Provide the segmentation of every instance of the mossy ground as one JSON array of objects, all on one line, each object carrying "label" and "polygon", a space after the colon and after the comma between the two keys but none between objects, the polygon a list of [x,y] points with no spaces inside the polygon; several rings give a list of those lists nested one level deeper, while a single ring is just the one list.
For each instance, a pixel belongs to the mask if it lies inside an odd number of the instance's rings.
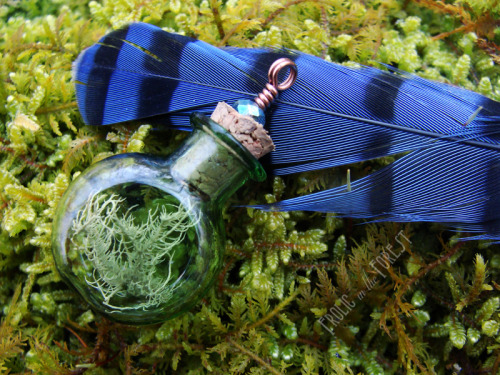
[{"label": "mossy ground", "polygon": [[[246,0],[216,1],[104,0],[100,2],[81,0],[0,0],[0,304],[3,315],[0,327],[0,374],[15,373],[58,374],[196,374],[200,373],[307,374],[459,373],[463,374],[500,373],[500,255],[498,246],[475,241],[457,243],[458,235],[438,225],[366,224],[313,213],[269,213],[230,207],[224,212],[228,242],[224,269],[210,293],[191,312],[160,325],[136,328],[117,325],[92,312],[59,277],[51,255],[51,224],[57,202],[73,177],[92,163],[110,155],[130,151],[168,155],[185,135],[173,132],[159,138],[146,126],[85,127],[77,111],[71,79],[71,64],[82,49],[97,41],[105,32],[132,21],[144,21],[218,45],[245,46],[286,46],[342,63],[389,63],[422,76],[459,85],[500,100],[498,57],[500,2],[492,0],[437,1],[369,0],[264,1]],[[240,191],[233,202],[264,202],[305,193],[336,183],[345,176],[345,168],[277,179]],[[350,166],[357,177],[390,162],[391,158]],[[329,319],[336,313],[346,315],[334,328]],[[398,257],[386,258],[388,244]]]}]

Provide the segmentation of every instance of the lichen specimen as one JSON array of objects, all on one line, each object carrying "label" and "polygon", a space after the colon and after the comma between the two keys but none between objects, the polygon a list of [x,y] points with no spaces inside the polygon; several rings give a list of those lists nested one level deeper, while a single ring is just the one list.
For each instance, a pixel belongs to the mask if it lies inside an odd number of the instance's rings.
[{"label": "lichen specimen", "polygon": [[[197,222],[182,204],[158,204],[147,212],[147,218],[138,222],[138,217],[133,213],[135,206],[130,207],[125,213],[122,208],[126,203],[126,199],[115,194],[100,193],[91,197],[78,213],[71,227],[71,242],[70,253],[84,254],[92,266],[92,276],[85,277],[85,281],[102,295],[104,304],[116,310],[132,309],[145,309],[155,307],[169,300],[176,289],[175,280],[179,274],[174,259],[177,251],[186,252],[187,232],[196,226]],[[113,298],[119,294],[144,301],[128,306],[113,305]]]},{"label": "lichen specimen", "polygon": [[121,152],[146,152],[166,157],[186,135],[141,123],[94,128],[85,126],[77,110],[70,66],[82,50],[91,45],[107,32],[131,21],[143,21],[220,46],[252,47],[275,46],[297,49],[343,64],[389,64],[427,78],[459,85],[500,100],[498,57],[500,1],[492,0],[437,1],[373,0],[186,0],[103,0],[99,2],[83,0],[0,0],[0,285],[0,373],[71,374],[346,374],[475,374],[500,374],[500,246],[475,241],[459,242],[467,233],[453,233],[438,225],[365,224],[330,214],[262,212],[234,206],[273,201],[344,183],[348,167],[353,180],[394,160],[390,157],[331,170],[306,173],[243,188],[232,200],[223,214],[228,242],[223,270],[210,292],[192,311],[159,325],[137,328],[111,323],[92,310],[61,280],[51,255],[51,226],[58,201],[72,179],[92,163]]}]

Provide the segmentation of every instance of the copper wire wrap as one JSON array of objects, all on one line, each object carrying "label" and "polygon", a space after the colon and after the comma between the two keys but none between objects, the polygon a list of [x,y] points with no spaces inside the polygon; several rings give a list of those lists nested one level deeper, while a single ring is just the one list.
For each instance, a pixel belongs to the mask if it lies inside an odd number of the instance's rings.
[{"label": "copper wire wrap", "polygon": [[[263,90],[254,100],[257,105],[263,110],[269,107],[278,95],[278,91],[286,90],[293,85],[297,77],[297,66],[293,61],[287,58],[280,58],[273,63],[270,68],[268,74],[268,82]],[[278,82],[278,76],[281,70],[286,67],[289,67],[289,73],[285,81],[280,84]]]}]

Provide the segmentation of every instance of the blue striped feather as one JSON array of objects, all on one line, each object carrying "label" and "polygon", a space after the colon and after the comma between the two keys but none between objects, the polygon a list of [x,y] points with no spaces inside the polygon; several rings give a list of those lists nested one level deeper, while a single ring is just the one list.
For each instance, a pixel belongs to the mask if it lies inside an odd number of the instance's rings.
[{"label": "blue striped feather", "polygon": [[457,142],[450,142],[414,151],[386,167],[352,183],[349,192],[346,185],[279,202],[273,205],[255,206],[256,208],[278,210],[303,210],[325,212],[335,212],[340,216],[356,218],[368,218],[376,221],[423,222],[440,222],[474,233],[487,233],[476,238],[500,240],[500,216],[498,208],[500,204],[500,154],[498,150],[478,147]]},{"label": "blue striped feather", "polygon": [[275,174],[286,174],[338,166],[404,152],[411,152],[393,164],[352,184],[352,191],[347,192],[344,186],[260,207],[264,209],[331,211],[347,216],[378,220],[443,222],[475,232],[486,232],[485,238],[500,238],[499,215],[495,209],[498,197],[500,103],[473,92],[453,86],[429,81],[390,67],[385,71],[370,67],[353,68],[331,63],[310,55],[284,50],[217,48],[187,37],[165,32],[154,26],[138,23],[104,36],[97,44],[84,51],[75,63],[74,71],[78,105],[85,122],[92,125],[102,125],[140,119],[161,119],[166,125],[179,128],[189,128],[189,115],[193,110],[209,114],[219,101],[233,102],[239,99],[252,98],[261,90],[267,80],[267,71],[274,60],[285,56],[293,59],[298,67],[298,79],[291,89],[282,92],[267,116],[267,125],[277,149],[270,157],[270,167]]},{"label": "blue striped feather", "polygon": [[85,122],[90,125],[103,125],[139,119],[169,113],[211,109],[219,100],[236,100],[242,97],[250,97],[261,89],[266,77],[252,76],[250,66],[235,58],[228,59],[228,55],[223,51],[205,43],[175,34],[169,34],[152,25],[138,23],[110,33],[103,37],[99,42],[83,52],[74,65],[74,77],[79,108]]}]

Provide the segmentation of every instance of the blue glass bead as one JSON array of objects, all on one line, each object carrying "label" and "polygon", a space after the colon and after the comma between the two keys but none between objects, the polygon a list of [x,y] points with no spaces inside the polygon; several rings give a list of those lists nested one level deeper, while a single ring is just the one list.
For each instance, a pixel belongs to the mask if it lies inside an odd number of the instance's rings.
[{"label": "blue glass bead", "polygon": [[250,116],[256,121],[263,125],[265,124],[265,116],[264,112],[255,102],[251,100],[246,99],[244,100],[238,100],[231,106],[235,109],[241,114]]}]

